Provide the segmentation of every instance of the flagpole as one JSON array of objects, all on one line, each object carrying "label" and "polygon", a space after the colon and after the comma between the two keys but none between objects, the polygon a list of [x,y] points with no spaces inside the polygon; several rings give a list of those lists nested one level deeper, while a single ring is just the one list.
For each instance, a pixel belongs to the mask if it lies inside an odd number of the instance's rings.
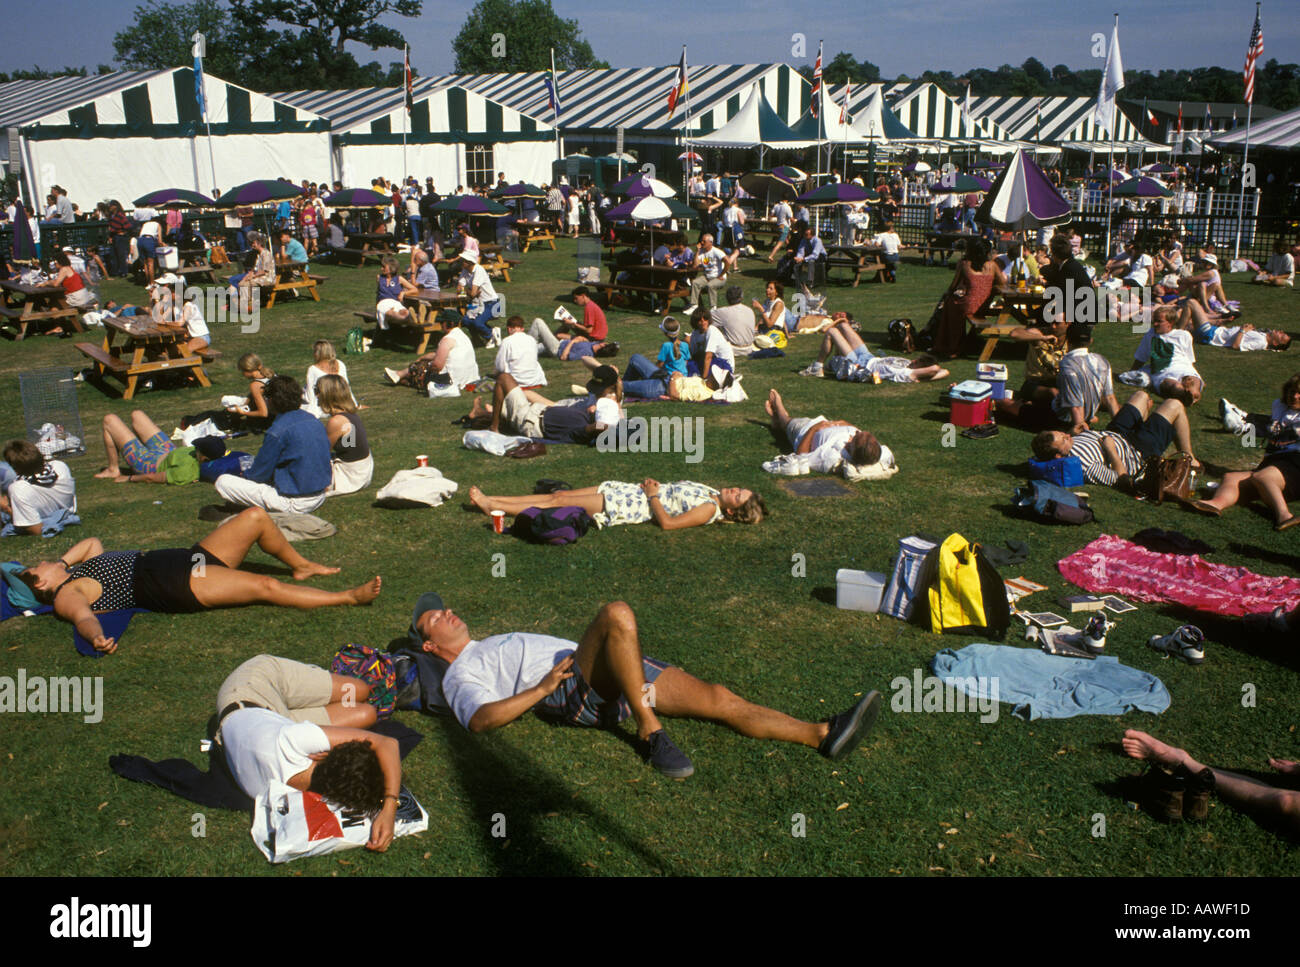
[{"label": "flagpole", "polygon": [[[1114,162],[1115,134],[1115,116],[1117,107],[1112,100],[1109,124],[1110,131],[1111,149],[1108,157],[1106,174],[1108,187],[1107,222],[1105,246],[1107,260],[1113,257],[1114,253],[1111,247],[1111,228],[1113,216]],[[1118,23],[1119,16],[1116,12],[1115,17],[1111,56],[1116,53],[1114,49],[1117,45]],[[1106,68],[1110,68],[1110,58],[1108,57]],[[1102,82],[1104,87],[1107,78],[1103,76]],[[1118,94],[1118,88],[1115,93],[1116,98]]]},{"label": "flagpole", "polygon": [[[1241,179],[1239,198],[1239,210],[1238,223],[1234,248],[1234,260],[1239,259],[1241,237],[1244,214],[1245,173],[1248,156],[1253,106],[1253,86],[1248,104],[1248,110],[1246,131],[1243,152]],[[1256,23],[1260,22],[1260,3],[1257,1]],[[1255,39],[1252,31],[1252,41]]]},{"label": "flagpole", "polygon": [[401,177],[403,192],[405,192],[409,175],[407,164],[407,130],[410,124],[410,105],[409,98],[411,93],[410,82],[409,53],[409,46],[404,44],[404,56],[405,68],[403,82],[403,114],[404,118],[403,129],[402,156],[402,173]]},{"label": "flagpole", "polygon": [[[1144,146],[1145,138],[1142,134],[1141,126],[1138,132],[1140,136],[1139,145],[1139,158],[1138,171],[1141,172],[1143,166],[1142,164],[1144,156]],[[1144,96],[1142,119],[1142,125],[1144,126],[1149,123],[1147,109],[1147,97]]]},{"label": "flagpole", "polygon": [[[683,125],[683,143],[685,156],[684,161],[684,188],[686,192],[686,203],[690,205],[690,174],[692,170],[692,153],[690,137],[691,104],[690,87],[689,81],[686,80],[686,94],[685,115]],[[683,65],[687,64],[687,47],[684,43],[682,50],[682,61]],[[688,72],[689,68],[685,66],[684,70]],[[682,79],[686,79],[685,72]]]},{"label": "flagpole", "polygon": [[560,105],[558,89],[558,79],[555,66],[554,47],[550,48],[551,78],[555,108],[553,112],[554,118],[555,140],[557,155],[557,161],[562,159],[560,139]]}]

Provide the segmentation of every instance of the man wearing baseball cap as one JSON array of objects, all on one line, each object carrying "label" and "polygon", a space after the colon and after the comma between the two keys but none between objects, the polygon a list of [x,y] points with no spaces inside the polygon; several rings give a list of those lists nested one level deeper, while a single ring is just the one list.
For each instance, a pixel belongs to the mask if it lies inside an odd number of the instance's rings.
[{"label": "man wearing baseball cap", "polygon": [[581,643],[534,632],[515,632],[474,639],[463,620],[435,593],[420,596],[412,617],[411,635],[422,653],[442,663],[441,692],[446,705],[465,728],[478,733],[502,727],[534,709],[543,718],[570,724],[611,728],[630,717],[635,719],[640,755],[668,778],[686,778],[695,771],[692,762],[667,735],[658,716],[699,718],[724,724],[742,735],[808,745],[832,761],[845,758],[874,724],[883,703],[879,692],[869,691],[848,710],[820,723],[805,722],[747,701],[722,686],[704,682],[675,667],[642,654],[635,615],[625,602],[606,603],[581,635]]}]

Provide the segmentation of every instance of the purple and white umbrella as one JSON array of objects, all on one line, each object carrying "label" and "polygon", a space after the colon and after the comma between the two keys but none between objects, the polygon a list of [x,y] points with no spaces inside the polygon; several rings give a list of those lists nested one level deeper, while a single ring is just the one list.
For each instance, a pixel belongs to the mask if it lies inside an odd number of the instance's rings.
[{"label": "purple and white umbrella", "polygon": [[1114,196],[1119,197],[1168,198],[1173,197],[1173,192],[1159,180],[1151,177],[1141,176],[1126,181],[1114,187]]},{"label": "purple and white umbrella", "polygon": [[1002,230],[1021,232],[1070,221],[1072,215],[1071,206],[1024,150],[1018,150],[1007,167],[989,189],[976,213],[977,221],[989,223]]},{"label": "purple and white umbrella", "polygon": [[851,183],[829,183],[799,195],[797,200],[811,207],[841,204],[856,204],[864,202],[879,202],[879,194]]},{"label": "purple and white umbrella", "polygon": [[666,183],[639,173],[637,173],[624,179],[613,186],[610,192],[617,194],[621,193],[633,197],[652,196],[658,198],[674,197],[676,193],[674,189]]}]

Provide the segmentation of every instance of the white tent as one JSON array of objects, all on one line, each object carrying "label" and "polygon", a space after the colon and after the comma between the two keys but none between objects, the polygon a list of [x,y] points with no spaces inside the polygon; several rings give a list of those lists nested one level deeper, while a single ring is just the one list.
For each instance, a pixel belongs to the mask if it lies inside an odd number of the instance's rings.
[{"label": "white tent", "polygon": [[818,139],[799,136],[780,118],[768,103],[759,86],[756,82],[751,87],[749,96],[739,111],[725,125],[709,134],[691,137],[691,144],[723,148],[764,147],[778,149],[800,149],[818,145]]}]

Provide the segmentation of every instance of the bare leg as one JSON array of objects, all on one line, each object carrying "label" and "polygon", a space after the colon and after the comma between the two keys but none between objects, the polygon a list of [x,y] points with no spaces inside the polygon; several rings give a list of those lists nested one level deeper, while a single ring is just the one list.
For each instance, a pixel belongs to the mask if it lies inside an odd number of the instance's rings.
[{"label": "bare leg", "polygon": [[142,441],[146,441],[160,432],[160,428],[141,410],[134,410],[131,415],[132,427],[137,438]]},{"label": "bare leg", "polygon": [[250,507],[225,521],[199,543],[229,567],[238,568],[254,544],[292,569],[294,579],[300,581],[313,576],[339,573],[340,569],[315,563],[300,555],[262,508]]},{"label": "bare leg", "polygon": [[654,692],[646,694],[642,656],[634,613],[626,603],[620,601],[605,605],[587,628],[573,657],[584,678],[607,701],[616,701],[619,696],[626,697],[637,724],[638,736],[643,740],[662,728],[654,709],[659,704],[657,683]]},{"label": "bare leg", "polygon": [[784,438],[787,426],[791,418],[784,406],[782,398],[776,389],[771,389],[764,408],[771,418],[771,423],[773,430],[779,432]]},{"label": "bare leg", "polygon": [[1252,480],[1253,473],[1246,471],[1233,471],[1225,475],[1213,498],[1196,502],[1216,509],[1221,512],[1235,505],[1243,499],[1248,501],[1254,497],[1256,492]]},{"label": "bare leg", "polygon": [[376,708],[368,703],[371,688],[361,679],[331,673],[332,690],[330,702],[325,708],[331,724],[336,726],[356,728],[367,728],[377,720]]},{"label": "bare leg", "polygon": [[1127,402],[1138,410],[1143,420],[1147,418],[1151,405],[1151,400],[1148,394],[1143,390],[1137,390],[1132,395]]},{"label": "bare leg", "polygon": [[102,425],[103,439],[106,455],[106,468],[93,476],[110,480],[121,476],[120,465],[120,450],[129,441],[135,439],[134,434],[116,414],[109,413],[103,418]]},{"label": "bare leg", "polygon": [[950,375],[948,370],[937,365],[915,368],[911,370],[917,381],[931,381],[945,378]]},{"label": "bare leg", "polygon": [[1280,470],[1273,465],[1253,473],[1252,478],[1259,498],[1273,512],[1275,524],[1281,524],[1292,516],[1289,510],[1285,490],[1285,481]]},{"label": "bare leg", "polygon": [[1160,416],[1168,422],[1173,428],[1175,445],[1180,452],[1184,452],[1192,456],[1193,463],[1197,463],[1192,447],[1190,436],[1190,426],[1185,407],[1177,400],[1166,400],[1155,410],[1155,414]]},{"label": "bare leg", "polygon": [[657,711],[664,716],[693,718],[720,723],[747,737],[785,741],[817,748],[826,735],[829,727],[826,723],[806,723],[781,712],[749,702],[723,686],[705,682],[677,668],[670,668],[663,671],[654,684],[654,695]]},{"label": "bare leg", "polygon": [[604,512],[604,498],[595,487],[524,496],[487,496],[476,486],[471,486],[468,495],[473,505],[486,514],[494,510],[501,510],[512,516],[532,507],[549,508],[571,506],[579,506],[592,515]]},{"label": "bare leg", "polygon": [[256,604],[266,604],[304,609],[334,606],[370,604],[380,593],[381,579],[376,577],[362,585],[345,591],[327,591],[305,586],[285,584],[268,577],[223,567],[207,567],[203,576],[191,575],[190,586],[195,598],[206,608],[229,607]]},{"label": "bare leg", "polygon": [[494,382],[492,414],[492,422],[489,428],[494,432],[500,432],[500,422],[504,399],[507,394],[518,385],[515,379],[508,373],[500,373]]}]

